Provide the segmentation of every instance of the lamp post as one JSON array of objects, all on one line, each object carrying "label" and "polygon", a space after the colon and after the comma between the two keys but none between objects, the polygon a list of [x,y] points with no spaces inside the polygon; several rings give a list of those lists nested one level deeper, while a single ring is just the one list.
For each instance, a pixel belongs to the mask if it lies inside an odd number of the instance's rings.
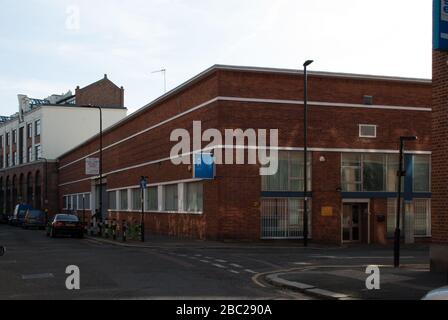
[{"label": "lamp post", "polygon": [[308,194],[308,173],[307,169],[308,155],[308,111],[308,80],[307,67],[313,63],[313,60],[308,60],[303,64],[304,70],[304,124],[303,122],[304,130],[304,200],[303,223],[303,228],[304,246],[307,247],[308,245]]},{"label": "lamp post", "polygon": [[399,164],[399,168],[397,174],[398,179],[397,198],[396,225],[394,245],[394,264],[395,268],[400,268],[400,249],[401,231],[400,227],[401,207],[402,178],[406,176],[406,171],[403,167],[404,149],[404,143],[407,141],[416,141],[418,138],[415,136],[405,136],[400,138],[400,147]]},{"label": "lamp post", "polygon": [[99,151],[99,181],[100,179],[99,188],[99,212],[98,216],[100,224],[103,220],[103,192],[102,188],[103,180],[103,133],[102,108],[101,106],[93,105],[88,105],[86,106],[80,106],[78,107],[89,108],[95,108],[99,110],[99,130],[100,128],[99,135],[99,142],[100,146]]}]

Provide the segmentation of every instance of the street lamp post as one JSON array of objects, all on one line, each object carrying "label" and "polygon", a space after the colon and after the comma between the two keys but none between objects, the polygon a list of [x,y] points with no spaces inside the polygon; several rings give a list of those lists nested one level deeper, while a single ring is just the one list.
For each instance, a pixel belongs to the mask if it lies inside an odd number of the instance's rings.
[{"label": "street lamp post", "polygon": [[401,207],[402,178],[406,176],[406,171],[403,167],[404,149],[404,143],[407,141],[416,141],[418,138],[415,136],[406,136],[404,137],[400,137],[400,147],[399,164],[399,168],[397,174],[398,179],[397,198],[396,225],[394,245],[394,264],[395,268],[400,268],[400,249],[401,231],[400,227]]},{"label": "street lamp post", "polygon": [[307,247],[308,245],[308,232],[309,234],[308,225],[308,184],[307,186],[308,180],[308,170],[307,166],[308,160],[308,127],[307,129],[308,123],[308,80],[307,67],[313,63],[313,60],[308,60],[303,64],[304,70],[304,124],[303,122],[304,130],[304,200],[303,223],[303,228],[304,246]]}]

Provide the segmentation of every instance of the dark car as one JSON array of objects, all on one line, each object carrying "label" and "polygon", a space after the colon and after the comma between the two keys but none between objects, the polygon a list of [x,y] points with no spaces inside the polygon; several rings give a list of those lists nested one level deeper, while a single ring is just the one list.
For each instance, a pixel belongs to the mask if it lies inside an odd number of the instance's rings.
[{"label": "dark car", "polygon": [[27,229],[32,228],[36,228],[42,230],[44,230],[46,226],[46,216],[45,212],[38,210],[27,210],[25,216],[24,221],[22,225],[22,228]]},{"label": "dark car", "polygon": [[32,209],[32,207],[28,205],[24,204],[18,204],[20,205],[16,205],[16,206],[12,215],[12,216],[9,217],[9,224],[13,226],[22,226],[23,223],[25,218],[26,212],[27,210]]},{"label": "dark car", "polygon": [[77,216],[65,214],[58,214],[50,221],[47,227],[47,235],[53,238],[59,236],[70,236],[74,237],[83,238],[84,234],[84,230],[82,225],[80,221]]}]

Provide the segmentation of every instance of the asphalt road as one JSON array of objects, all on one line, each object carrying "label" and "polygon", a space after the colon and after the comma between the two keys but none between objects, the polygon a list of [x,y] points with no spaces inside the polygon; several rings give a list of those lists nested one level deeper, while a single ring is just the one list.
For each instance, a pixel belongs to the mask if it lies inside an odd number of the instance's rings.
[{"label": "asphalt road", "polygon": [[[173,300],[192,299],[196,300],[213,299],[230,299],[234,300],[255,299],[267,300],[284,299],[306,300],[311,298],[299,293],[272,287],[263,280],[266,274],[293,270],[308,267],[323,267],[378,265],[393,265],[392,248],[371,246],[333,247],[313,246],[304,249],[300,243],[292,243],[226,244],[214,242],[176,242],[160,240],[146,243],[152,248],[128,248],[100,242],[91,239],[47,238],[43,231],[24,230],[0,224],[0,245],[4,245],[7,250],[6,256],[0,257],[0,299],[166,299]],[[403,247],[402,254],[402,263],[408,265],[417,265],[424,268],[429,263],[429,250],[427,246]],[[66,289],[65,282],[68,275],[64,273],[70,264],[79,267],[81,275],[81,290],[71,291]]]},{"label": "asphalt road", "polygon": [[[158,299],[180,300],[185,299],[242,299],[309,299],[305,295],[260,285],[252,280],[257,273],[278,268],[276,264],[263,261],[251,256],[244,257],[244,264],[239,259],[246,254],[238,250],[209,250],[169,248],[162,247],[154,249],[117,247],[113,245],[99,243],[88,239],[83,240],[66,238],[51,239],[46,237],[43,231],[26,230],[0,225],[0,244],[7,248],[6,256],[0,257],[0,299],[6,300],[14,299]],[[66,289],[65,283],[68,276],[65,272],[68,265],[79,266],[81,286],[80,290],[70,291]]]}]

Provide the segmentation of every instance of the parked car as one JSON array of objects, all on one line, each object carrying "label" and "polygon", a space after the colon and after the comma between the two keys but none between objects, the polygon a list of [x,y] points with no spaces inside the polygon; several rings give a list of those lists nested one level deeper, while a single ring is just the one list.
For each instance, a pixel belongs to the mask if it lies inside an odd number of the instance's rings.
[{"label": "parked car", "polygon": [[36,228],[42,230],[44,230],[46,226],[46,216],[45,212],[39,210],[35,210],[28,209],[26,212],[23,224],[22,223],[22,228],[27,229],[32,228]]},{"label": "parked car", "polygon": [[26,210],[31,209],[33,208],[29,205],[24,204],[20,204],[16,206],[13,213],[13,214],[9,219],[9,224],[13,226],[21,226],[23,223],[25,218],[26,212]]},{"label": "parked car", "polygon": [[448,300],[448,285],[447,287],[443,287],[432,291],[427,294],[423,299],[424,300]]},{"label": "parked car", "polygon": [[77,216],[65,214],[58,214],[47,224],[47,236],[54,238],[58,236],[71,236],[81,238],[83,238],[84,234],[84,229],[80,221]]}]

